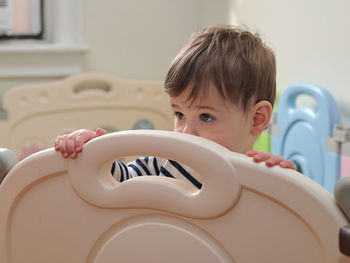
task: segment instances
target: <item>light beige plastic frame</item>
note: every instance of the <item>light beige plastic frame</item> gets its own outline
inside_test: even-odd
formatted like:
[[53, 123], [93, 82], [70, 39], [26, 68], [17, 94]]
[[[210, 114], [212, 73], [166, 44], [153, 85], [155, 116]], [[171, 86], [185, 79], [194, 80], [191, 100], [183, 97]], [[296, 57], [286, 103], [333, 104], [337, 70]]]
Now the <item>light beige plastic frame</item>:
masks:
[[23, 85], [10, 89], [3, 97], [3, 107], [8, 113], [8, 119], [0, 122], [0, 147], [10, 149], [18, 155], [23, 151], [25, 146], [30, 147], [34, 145], [45, 148], [53, 146], [54, 139], [58, 136], [81, 128], [94, 129], [98, 127], [104, 127], [111, 131], [134, 129], [137, 122], [145, 120], [152, 124], [154, 129], [165, 130], [173, 130], [173, 117], [167, 96], [162, 89], [162, 83], [158, 81], [144, 81], [120, 79], [110, 74], [88, 72], [71, 76], [61, 80], [37, 84]]
[[[350, 262], [350, 258], [343, 256], [338, 249], [338, 230], [349, 222], [337, 206], [332, 196], [318, 184], [293, 170], [276, 167], [268, 168], [263, 164], [257, 164], [244, 155], [230, 152], [221, 146], [202, 138], [189, 135], [163, 131], [124, 131], [97, 138], [86, 144], [83, 153], [74, 160], [63, 159], [60, 154], [51, 149], [32, 155], [15, 166], [0, 185], [0, 262], [12, 263], [25, 262], [41, 263], [46, 262], [197, 262], [262, 262], [307, 263], [314, 262], [341, 263]], [[126, 154], [164, 156], [189, 165], [200, 173], [203, 186], [201, 190], [196, 191], [179, 180], [150, 176], [134, 178], [122, 183], [113, 181], [104, 168], [110, 165], [111, 161]]]

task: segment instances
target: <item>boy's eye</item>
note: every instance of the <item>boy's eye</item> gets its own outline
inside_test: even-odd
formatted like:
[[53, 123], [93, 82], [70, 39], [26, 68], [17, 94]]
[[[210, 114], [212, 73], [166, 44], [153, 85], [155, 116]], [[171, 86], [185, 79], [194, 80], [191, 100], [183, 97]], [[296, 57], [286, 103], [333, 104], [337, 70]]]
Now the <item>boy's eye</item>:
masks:
[[213, 118], [210, 114], [204, 113], [200, 115], [200, 120], [205, 122], [209, 122], [213, 120]]
[[182, 120], [185, 118], [184, 114], [180, 112], [175, 112], [175, 115], [177, 119]]

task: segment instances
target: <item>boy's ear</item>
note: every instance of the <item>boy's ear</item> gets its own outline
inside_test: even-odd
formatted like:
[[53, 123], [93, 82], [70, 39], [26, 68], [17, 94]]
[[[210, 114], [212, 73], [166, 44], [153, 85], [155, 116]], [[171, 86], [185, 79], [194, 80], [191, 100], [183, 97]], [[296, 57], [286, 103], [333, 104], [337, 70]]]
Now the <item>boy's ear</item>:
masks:
[[256, 136], [260, 135], [268, 126], [271, 117], [272, 111], [272, 106], [270, 102], [266, 101], [261, 101], [259, 102], [253, 106], [252, 113], [252, 121], [251, 132], [250, 130], [251, 135]]

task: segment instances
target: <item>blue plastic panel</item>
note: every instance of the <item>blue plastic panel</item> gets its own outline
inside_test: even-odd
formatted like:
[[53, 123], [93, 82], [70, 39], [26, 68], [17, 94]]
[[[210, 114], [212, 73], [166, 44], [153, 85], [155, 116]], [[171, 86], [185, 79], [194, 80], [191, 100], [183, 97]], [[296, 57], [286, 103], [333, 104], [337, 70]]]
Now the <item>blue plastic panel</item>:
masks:
[[[333, 98], [327, 90], [312, 84], [296, 84], [287, 88], [280, 98], [277, 113], [277, 121], [279, 129], [279, 136], [271, 136], [271, 152], [277, 155], [281, 155], [285, 158], [294, 161], [301, 172], [305, 175], [316, 181], [324, 187], [332, 194], [334, 186], [340, 177], [340, 156], [336, 153], [326, 151], [326, 141], [327, 137], [332, 135], [333, 126], [339, 122], [339, 112]], [[300, 95], [308, 95], [315, 99], [318, 106], [314, 109], [310, 107], [297, 107], [296, 100]]]

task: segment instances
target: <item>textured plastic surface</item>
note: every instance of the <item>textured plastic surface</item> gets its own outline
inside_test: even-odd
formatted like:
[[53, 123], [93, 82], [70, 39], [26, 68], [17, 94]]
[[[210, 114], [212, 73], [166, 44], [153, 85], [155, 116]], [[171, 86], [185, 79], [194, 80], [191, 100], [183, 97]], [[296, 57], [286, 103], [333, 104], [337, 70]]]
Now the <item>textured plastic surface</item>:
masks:
[[[88, 142], [81, 156], [74, 160], [63, 159], [60, 154], [51, 149], [32, 155], [15, 166], [0, 186], [0, 262], [12, 263], [27, 262], [31, 263], [86, 262], [230, 262], [339, 263], [350, 262], [349, 258], [341, 254], [338, 247], [338, 234], [341, 227], [350, 223], [335, 203], [334, 199], [326, 190], [310, 179], [290, 169], [269, 168], [262, 164], [257, 164], [244, 155], [233, 153], [214, 143], [199, 137], [171, 132], [149, 131], [117, 132]], [[161, 155], [184, 162], [200, 172], [203, 187], [199, 191], [179, 180], [149, 176], [134, 178], [122, 183], [114, 182], [107, 171], [113, 159], [128, 153], [143, 155], [147, 153]], [[122, 143], [120, 149], [112, 142]]]
[[[280, 155], [287, 159], [292, 160], [303, 173], [317, 182], [327, 189], [332, 194], [334, 186], [340, 176], [340, 158], [339, 154], [326, 151], [326, 138], [332, 135], [332, 130], [334, 125], [339, 122], [339, 113], [332, 97], [325, 89], [311, 84], [297, 84], [287, 88], [280, 98], [277, 114], [277, 121], [279, 128], [279, 136], [271, 136], [271, 150], [273, 154]], [[296, 107], [296, 99], [302, 95], [308, 95], [315, 99], [317, 103], [317, 110], [307, 107]]]

